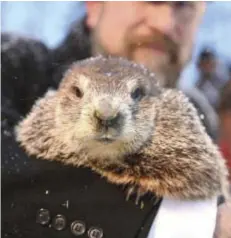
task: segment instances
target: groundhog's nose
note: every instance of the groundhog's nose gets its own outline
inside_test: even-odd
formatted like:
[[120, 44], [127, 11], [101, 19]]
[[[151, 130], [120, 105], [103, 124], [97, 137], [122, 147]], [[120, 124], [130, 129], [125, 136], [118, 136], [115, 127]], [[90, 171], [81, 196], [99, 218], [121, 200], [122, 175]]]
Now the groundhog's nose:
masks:
[[99, 101], [97, 106], [95, 110], [95, 116], [103, 125], [112, 126], [117, 123], [118, 123], [119, 117], [120, 119], [120, 114], [116, 108], [112, 106], [112, 103], [107, 100], [102, 99], [102, 100]]

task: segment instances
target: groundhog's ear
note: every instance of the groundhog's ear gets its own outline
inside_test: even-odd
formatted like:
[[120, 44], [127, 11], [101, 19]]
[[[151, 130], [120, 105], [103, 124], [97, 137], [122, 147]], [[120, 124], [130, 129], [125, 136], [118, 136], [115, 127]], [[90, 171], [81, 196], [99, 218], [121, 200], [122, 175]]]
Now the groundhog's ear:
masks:
[[165, 137], [165, 139], [174, 144], [178, 144], [181, 148], [183, 144], [188, 145], [186, 144], [197, 143], [193, 146], [203, 146], [207, 144], [208, 147], [213, 146], [212, 141], [209, 137], [196, 109], [192, 103], [190, 102], [188, 97], [181, 92], [177, 90], [173, 89], [166, 89], [162, 94], [160, 98], [160, 103], [157, 109], [157, 123], [163, 132], [167, 132], [161, 134]]
[[[175, 192], [179, 192], [184, 195], [196, 197], [206, 196], [207, 197], [222, 192], [226, 197], [228, 193], [227, 184], [227, 169], [223, 158], [219, 150], [207, 133], [205, 128], [194, 105], [190, 102], [188, 97], [178, 90], [169, 89], [162, 92], [158, 105], [156, 105], [156, 126], [152, 148], [154, 148], [153, 154], [158, 155], [158, 161], [169, 161], [165, 165], [165, 171], [171, 171], [171, 174], [167, 173], [166, 177], [168, 178], [173, 177], [169, 183], [177, 185]], [[172, 179], [176, 179], [177, 183], [173, 183]]]
[[165, 115], [168, 121], [168, 118], [172, 123], [176, 123], [176, 125], [180, 126], [179, 122], [183, 123], [187, 128], [194, 129], [191, 127], [197, 127], [198, 129], [203, 127], [197, 111], [193, 104], [192, 104], [187, 96], [182, 92], [178, 90], [174, 89], [167, 89], [163, 91], [161, 98], [161, 114], [165, 114]]
[[57, 92], [53, 90], [48, 90], [44, 97], [37, 100], [29, 113], [15, 128], [16, 139], [26, 150], [29, 154], [36, 155], [40, 154], [42, 150], [44, 150], [45, 143], [47, 144], [48, 139], [54, 130], [55, 123], [54, 122], [56, 99], [56, 94]]

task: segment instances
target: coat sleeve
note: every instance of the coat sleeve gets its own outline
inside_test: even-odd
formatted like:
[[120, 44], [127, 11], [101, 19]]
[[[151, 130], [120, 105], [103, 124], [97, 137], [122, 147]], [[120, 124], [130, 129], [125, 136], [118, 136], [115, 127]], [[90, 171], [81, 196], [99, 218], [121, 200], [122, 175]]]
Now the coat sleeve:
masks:
[[49, 49], [42, 43], [37, 40], [25, 38], [13, 34], [5, 33], [1, 33], [1, 60], [2, 82], [2, 96], [4, 99], [4, 103], [6, 102], [12, 106], [9, 106], [20, 114], [25, 115], [29, 110], [33, 104], [36, 99], [44, 94], [49, 86], [52, 86], [51, 77], [51, 64], [49, 54]]

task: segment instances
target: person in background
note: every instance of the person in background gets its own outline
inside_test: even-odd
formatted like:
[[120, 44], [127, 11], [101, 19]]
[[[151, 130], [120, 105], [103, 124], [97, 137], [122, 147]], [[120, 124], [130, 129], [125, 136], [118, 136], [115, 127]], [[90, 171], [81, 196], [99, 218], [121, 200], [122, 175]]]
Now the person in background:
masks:
[[[13, 128], [20, 118], [26, 115], [37, 98], [43, 95], [48, 87], [57, 87], [66, 69], [75, 61], [100, 54], [107, 55], [120, 56], [144, 65], [150, 70], [154, 72], [164, 87], [175, 88], [180, 74], [186, 64], [190, 62], [194, 40], [207, 4], [203, 1], [195, 2], [182, 1], [172, 2], [140, 1], [136, 2], [90, 1], [86, 3], [86, 14], [84, 18], [74, 24], [64, 41], [54, 50], [49, 49], [43, 44], [35, 40], [16, 36], [12, 34], [2, 34], [1, 54], [2, 60], [2, 96], [4, 107], [2, 107], [3, 120], [2, 127], [2, 140], [4, 144], [2, 155], [2, 188], [4, 192], [2, 199], [2, 218], [4, 226], [3, 232], [6, 237], [54, 237], [58, 234], [59, 237], [72, 237], [84, 224], [79, 222], [76, 226], [58, 233], [66, 221], [66, 216], [76, 218], [76, 207], [82, 209], [84, 216], [89, 207], [89, 214], [88, 219], [100, 219], [104, 225], [103, 229], [108, 229], [111, 233], [107, 237], [114, 237], [114, 231], [119, 229], [123, 231], [124, 237], [146, 237], [161, 203], [156, 206], [146, 217], [142, 211], [137, 213], [134, 207], [130, 207], [129, 203], [119, 199], [119, 195], [115, 192], [115, 188], [108, 183], [101, 183], [99, 178], [91, 172], [62, 165], [56, 163], [33, 159], [23, 152], [13, 136]], [[90, 198], [99, 199], [105, 194], [107, 199], [100, 211], [96, 206], [92, 206], [93, 202]], [[198, 94], [190, 97], [200, 114], [207, 118], [207, 114], [196, 98]], [[115, 202], [120, 203], [115, 207], [124, 207], [116, 219], [114, 213], [110, 214], [110, 222], [108, 218], [108, 212], [113, 210]], [[217, 136], [211, 134], [212, 130], [209, 120], [201, 119], [214, 140]], [[58, 213], [53, 225], [55, 229], [46, 227], [50, 221], [52, 213]], [[72, 205], [72, 209], [66, 209], [67, 205], [63, 208], [60, 204], [67, 200]], [[82, 197], [74, 191], [84, 191], [86, 183], [90, 187]], [[103, 237], [101, 230], [97, 230], [91, 238]], [[37, 213], [38, 223], [44, 224], [45, 228], [39, 227], [33, 219]], [[97, 189], [100, 183], [101, 192]], [[44, 203], [50, 209], [44, 208]], [[123, 226], [129, 222], [129, 227]], [[138, 220], [140, 225], [135, 224]], [[80, 206], [83, 202], [84, 206]]]
[[231, 80], [231, 62], [228, 67], [228, 80]]
[[221, 97], [218, 109], [218, 112], [220, 120], [220, 132], [219, 145], [224, 157], [227, 161], [230, 173], [230, 183], [231, 181], [231, 78], [225, 85], [222, 91], [221, 92]]
[[[220, 121], [220, 133], [218, 143], [220, 149], [223, 155], [226, 160], [229, 171], [230, 193], [231, 196], [231, 76], [230, 78], [224, 86], [221, 91], [220, 101], [218, 107], [218, 113]], [[214, 235], [214, 238], [227, 238], [231, 237], [231, 210], [229, 207], [227, 211], [227, 205], [226, 207], [224, 202], [220, 207], [218, 214], [217, 213], [218, 222], [216, 231]], [[231, 203], [231, 201], [228, 202]]]
[[218, 105], [219, 101], [220, 90], [224, 84], [226, 82], [225, 81], [219, 73], [218, 58], [214, 51], [208, 48], [204, 48], [201, 52], [198, 59], [197, 65], [199, 73], [199, 78], [196, 84], [196, 86], [206, 97], [211, 105], [216, 109]]

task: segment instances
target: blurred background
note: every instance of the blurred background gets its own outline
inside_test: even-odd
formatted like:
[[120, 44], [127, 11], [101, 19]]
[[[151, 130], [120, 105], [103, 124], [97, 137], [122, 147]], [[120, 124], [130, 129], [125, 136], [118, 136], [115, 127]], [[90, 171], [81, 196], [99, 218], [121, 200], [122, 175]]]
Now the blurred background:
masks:
[[[46, 43], [50, 47], [52, 48], [58, 45], [64, 37], [68, 31], [70, 24], [74, 21], [83, 16], [85, 11], [84, 2], [70, 1], [31, 1], [25, 2], [21, 1], [17, 2], [9, 2], [1, 2], [2, 14], [1, 12], [2, 31], [12, 32], [16, 32], [23, 35], [28, 35], [31, 37], [39, 39]], [[213, 1], [212, 4], [208, 4], [206, 12], [198, 34], [196, 38], [192, 62], [186, 67], [181, 76], [180, 85], [183, 87], [190, 87], [195, 84], [198, 79], [198, 70], [196, 66], [196, 62], [201, 52], [204, 48], [208, 48], [216, 54], [219, 59], [219, 73], [222, 77], [226, 77], [228, 73], [228, 69], [231, 62], [231, 2], [219, 1]]]

